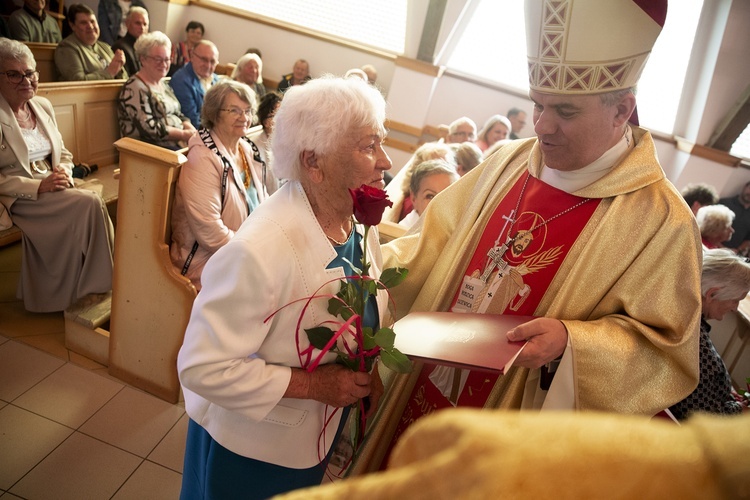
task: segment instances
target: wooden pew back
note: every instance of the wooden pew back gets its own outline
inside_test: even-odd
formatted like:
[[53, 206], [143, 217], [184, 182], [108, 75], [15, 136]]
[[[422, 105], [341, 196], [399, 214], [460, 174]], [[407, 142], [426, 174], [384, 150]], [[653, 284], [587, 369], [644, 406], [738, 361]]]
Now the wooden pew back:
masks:
[[53, 106], [60, 131], [66, 147], [73, 154], [75, 162], [97, 163], [100, 167], [117, 163], [117, 151], [113, 143], [120, 137], [117, 114], [118, 98], [124, 82], [119, 79], [109, 81], [40, 83], [37, 94], [50, 100]]
[[39, 79], [40, 82], [53, 82], [57, 81], [57, 72], [54, 59], [54, 54], [57, 44], [47, 43], [25, 42], [31, 51], [37, 64], [36, 69], [40, 72]]
[[171, 402], [178, 402], [180, 390], [176, 367], [177, 354], [181, 345], [194, 299], [198, 293], [189, 279], [183, 276], [172, 265], [169, 253], [171, 237], [171, 212], [176, 184], [180, 169], [187, 160], [183, 153], [168, 150], [129, 138], [122, 138], [115, 143], [120, 153], [120, 196], [118, 202], [118, 219], [115, 240], [113, 292], [109, 350], [109, 373], [132, 385]]

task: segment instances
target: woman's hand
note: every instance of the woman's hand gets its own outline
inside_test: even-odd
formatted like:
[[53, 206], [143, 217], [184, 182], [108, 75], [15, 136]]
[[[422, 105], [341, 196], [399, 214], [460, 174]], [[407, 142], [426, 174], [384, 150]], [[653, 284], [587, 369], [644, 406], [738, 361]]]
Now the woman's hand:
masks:
[[355, 372], [342, 365], [334, 364], [329, 364], [318, 367], [311, 375], [308, 398], [313, 399], [332, 406], [339, 407], [348, 406], [369, 395], [371, 391], [371, 374], [364, 372]]
[[331, 406], [338, 407], [348, 406], [371, 394], [371, 374], [364, 372], [355, 372], [340, 364], [327, 364], [318, 366], [315, 371], [309, 373], [301, 369], [292, 369], [292, 376], [285, 397], [304, 399], [312, 399]]
[[52, 171], [48, 176], [41, 180], [38, 190], [38, 194], [44, 193], [46, 192], [61, 191], [71, 187], [71, 182], [66, 171], [61, 167], [53, 167]]

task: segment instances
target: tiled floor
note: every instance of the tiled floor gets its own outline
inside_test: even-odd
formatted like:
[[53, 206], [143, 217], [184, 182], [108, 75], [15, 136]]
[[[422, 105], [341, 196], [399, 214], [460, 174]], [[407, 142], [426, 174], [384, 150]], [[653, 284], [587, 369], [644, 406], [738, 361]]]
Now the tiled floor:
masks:
[[108, 375], [106, 367], [67, 350], [64, 345], [64, 326], [62, 314], [29, 314], [15, 298], [20, 259], [20, 243], [0, 248], [0, 499], [174, 499], [179, 497], [187, 420], [183, 405], [173, 405], [131, 387]]

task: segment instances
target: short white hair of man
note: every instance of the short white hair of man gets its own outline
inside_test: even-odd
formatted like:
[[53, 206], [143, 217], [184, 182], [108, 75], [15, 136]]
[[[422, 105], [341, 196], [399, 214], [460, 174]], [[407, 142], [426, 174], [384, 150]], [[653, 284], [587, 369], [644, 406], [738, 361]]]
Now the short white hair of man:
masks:
[[274, 169], [278, 177], [283, 179], [300, 180], [302, 171], [301, 156], [304, 151], [311, 151], [321, 156], [334, 152], [348, 131], [363, 127], [370, 127], [385, 135], [384, 123], [385, 119], [385, 100], [379, 91], [372, 86], [358, 78], [343, 79], [327, 75], [302, 85], [295, 85], [288, 89], [274, 118], [274, 131], [271, 137], [272, 149], [274, 160]]

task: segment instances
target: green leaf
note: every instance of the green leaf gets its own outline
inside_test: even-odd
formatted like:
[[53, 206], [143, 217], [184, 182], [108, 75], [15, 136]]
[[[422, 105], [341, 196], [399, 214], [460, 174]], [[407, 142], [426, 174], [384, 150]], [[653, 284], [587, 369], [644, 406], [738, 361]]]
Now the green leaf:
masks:
[[378, 285], [376, 281], [374, 280], [367, 280], [365, 289], [370, 295], [374, 295], [377, 293]]
[[338, 363], [343, 365], [353, 371], [358, 371], [359, 367], [359, 362], [355, 359], [350, 359], [347, 354], [343, 353], [339, 353], [339, 356], [337, 360]]
[[334, 316], [341, 314], [341, 310], [346, 308], [346, 305], [336, 298], [331, 298], [328, 302], [328, 313]]
[[393, 330], [389, 328], [381, 328], [375, 333], [374, 337], [375, 343], [382, 348], [390, 350], [393, 349], [394, 344], [395, 340], [395, 334]]
[[404, 268], [400, 268], [387, 268], [381, 273], [380, 280], [381, 283], [377, 286], [381, 289], [392, 288], [398, 285], [403, 282], [406, 278], [408, 274], [408, 269]]
[[412, 363], [405, 355], [396, 349], [391, 350], [381, 350], [381, 360], [386, 367], [397, 373], [408, 373], [412, 371]]
[[378, 345], [373, 335], [372, 328], [368, 327], [363, 327], [362, 331], [363, 335], [363, 347], [366, 351], [372, 349]]
[[327, 327], [320, 326], [304, 330], [307, 334], [309, 342], [316, 348], [322, 350], [333, 337], [334, 335], [334, 331]]

